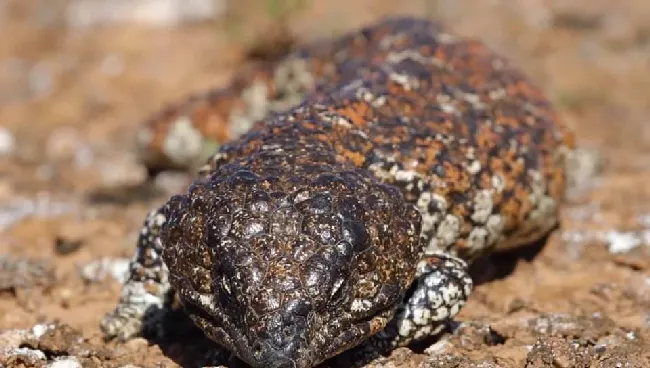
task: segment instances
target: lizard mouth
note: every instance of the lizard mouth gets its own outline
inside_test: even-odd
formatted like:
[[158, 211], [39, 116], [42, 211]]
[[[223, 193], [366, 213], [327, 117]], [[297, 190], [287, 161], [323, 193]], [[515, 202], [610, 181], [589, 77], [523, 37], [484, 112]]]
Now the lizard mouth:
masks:
[[372, 316], [357, 321], [349, 328], [347, 328], [336, 337], [326, 342], [330, 348], [324, 356], [323, 360], [335, 357], [350, 350], [353, 353], [354, 348], [363, 344], [369, 338], [382, 330], [390, 321], [393, 317], [395, 313], [393, 305], [380, 310]]
[[251, 339], [245, 330], [237, 327], [229, 318], [227, 314], [221, 315], [222, 319], [218, 319], [213, 315], [199, 307], [187, 302], [185, 309], [195, 324], [201, 328], [207, 337], [218, 345], [228, 350], [242, 360], [253, 367], [266, 368], [311, 368], [317, 355], [315, 350], [303, 339], [289, 335], [284, 336], [290, 338], [278, 343], [277, 335], [269, 335], [265, 337], [256, 336]]
[[[268, 342], [257, 339], [253, 341], [247, 338], [245, 333], [235, 328], [229, 323], [225, 323], [222, 329], [217, 327], [224, 335], [215, 336], [215, 330], [213, 326], [212, 331], [205, 329], [207, 335], [215, 342], [232, 352], [244, 361], [254, 367], [301, 368], [309, 368], [326, 360], [337, 356], [350, 350], [354, 356], [354, 348], [364, 343], [366, 339], [380, 331], [389, 323], [394, 314], [394, 308], [387, 307], [370, 317], [358, 320], [350, 327], [346, 328], [334, 338], [325, 339], [322, 344], [311, 345], [303, 341], [292, 351], [283, 351]], [[199, 320], [205, 320], [214, 325], [214, 318], [204, 311], [194, 306], [192, 315], [195, 322], [205, 326]]]
[[[247, 341], [243, 333], [233, 328], [227, 328], [232, 325], [223, 321], [217, 321], [214, 316], [202, 308], [191, 303], [183, 303], [183, 306], [193, 323], [198, 326], [207, 337], [215, 343], [239, 356], [247, 349], [242, 349], [242, 344], [237, 342]], [[244, 347], [248, 347], [247, 342]]]

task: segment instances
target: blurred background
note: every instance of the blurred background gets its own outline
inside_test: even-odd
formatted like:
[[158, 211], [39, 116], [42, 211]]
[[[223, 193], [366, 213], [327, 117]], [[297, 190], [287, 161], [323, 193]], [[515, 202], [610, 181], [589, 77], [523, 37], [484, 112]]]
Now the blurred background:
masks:
[[[121, 281], [145, 213], [187, 182], [171, 173], [157, 178], [163, 193], [136, 196], [120, 201], [89, 201], [88, 194], [108, 188], [140, 183], [147, 173], [133, 152], [134, 135], [138, 124], [168, 103], [178, 101], [190, 94], [225, 85], [238, 67], [254, 58], [276, 57], [295, 44], [332, 37], [388, 15], [413, 14], [442, 21], [455, 33], [480, 39], [515, 62], [548, 94], [565, 121], [577, 131], [578, 143], [594, 152], [603, 160], [604, 170], [600, 179], [586, 179], [600, 187], [566, 214], [568, 226], [559, 236], [554, 260], [567, 267], [584, 255], [584, 244], [595, 241], [610, 250], [631, 249], [650, 243], [650, 189], [646, 189], [650, 170], [650, 3], [646, 0], [123, 0], [0, 0], [0, 328], [27, 327], [31, 323], [58, 318], [82, 330], [85, 336], [98, 336], [98, 321], [115, 303], [120, 285], [100, 282], [108, 274]], [[632, 293], [649, 292], [650, 282], [635, 284], [627, 273], [606, 274], [604, 265], [592, 262], [596, 269], [583, 265], [586, 273], [575, 282], [575, 290], [582, 290], [597, 279], [634, 285]], [[628, 325], [649, 327], [648, 300], [641, 297], [631, 314], [646, 317]], [[641, 280], [650, 280], [647, 253], [635, 267]], [[554, 291], [548, 302], [555, 307], [567, 302]], [[578, 308], [600, 310], [592, 299]], [[40, 293], [20, 294], [25, 286]], [[526, 270], [518, 282], [528, 286]], [[467, 313], [489, 313], [479, 307]], [[564, 274], [561, 284], [573, 285]], [[32, 286], [48, 285], [48, 292]], [[566, 244], [581, 244], [567, 251]], [[46, 263], [29, 263], [45, 257]]]
[[[59, 164], [73, 161], [73, 169], [81, 172], [108, 157], [112, 163], [98, 180], [123, 180], [110, 176], [113, 169], [119, 175], [142, 175], [133, 167], [117, 167], [130, 160], [128, 142], [132, 141], [135, 125], [166, 104], [181, 99], [188, 94], [224, 85], [237, 67], [253, 54], [265, 56], [283, 52], [293, 44], [336, 35], [387, 15], [412, 14], [438, 19], [460, 34], [479, 37], [494, 49], [514, 60], [552, 99], [567, 121], [581, 127], [581, 140], [595, 142], [607, 138], [610, 149], [628, 143], [629, 136], [644, 139], [650, 136], [650, 125], [644, 124], [649, 112], [650, 67], [650, 4], [641, 0], [510, 0], [336, 0], [326, 1], [304, 0], [1, 0], [0, 10], [0, 154], [33, 168], [16, 187], [25, 188], [56, 178], [57, 184], [80, 188], [86, 180], [81, 174], [61, 175]], [[2, 173], [7, 174], [7, 162], [3, 160]]]

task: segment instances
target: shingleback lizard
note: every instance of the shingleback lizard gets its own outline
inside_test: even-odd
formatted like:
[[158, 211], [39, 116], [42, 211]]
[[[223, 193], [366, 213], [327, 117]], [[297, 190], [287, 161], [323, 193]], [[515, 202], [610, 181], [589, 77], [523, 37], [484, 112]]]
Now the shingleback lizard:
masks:
[[[175, 195], [145, 220], [118, 307], [101, 322], [105, 335], [127, 339], [158, 323], [155, 316], [169, 307], [171, 298], [178, 297], [190, 318], [216, 343], [253, 366], [308, 368], [351, 348], [381, 353], [439, 333], [463, 306], [473, 288], [467, 265], [489, 252], [520, 246], [541, 238], [556, 226], [558, 205], [564, 194], [567, 160], [574, 148], [573, 135], [560, 121], [547, 99], [518, 69], [478, 41], [454, 35], [435, 22], [409, 17], [392, 17], [330, 41], [310, 44], [237, 80], [228, 88], [192, 99], [151, 119], [141, 143], [153, 152], [152, 170], [193, 164], [202, 153], [185, 138], [164, 142], [173, 129], [189, 132], [192, 139], [229, 139], [209, 159], [185, 194]], [[223, 133], [244, 120], [252, 126], [244, 133]], [[168, 156], [173, 152], [182, 154], [180, 160]]]

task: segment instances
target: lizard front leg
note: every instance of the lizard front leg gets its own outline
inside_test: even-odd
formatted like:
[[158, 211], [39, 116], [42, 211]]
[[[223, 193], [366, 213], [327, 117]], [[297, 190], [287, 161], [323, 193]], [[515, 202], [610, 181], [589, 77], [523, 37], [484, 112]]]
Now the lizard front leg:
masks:
[[165, 309], [169, 309], [169, 302], [172, 291], [168, 279], [168, 271], [162, 259], [162, 247], [158, 237], [160, 229], [166, 219], [162, 208], [150, 212], [144, 223], [139, 235], [136, 253], [130, 264], [129, 277], [122, 289], [119, 302], [116, 308], [105, 316], [101, 323], [101, 329], [107, 338], [117, 338], [123, 341], [136, 336], [153, 334], [157, 336], [161, 335], [162, 326], [160, 322], [165, 313]]
[[402, 306], [398, 310], [394, 319], [378, 337], [386, 339], [393, 348], [403, 346], [415, 341], [439, 334], [460, 311], [466, 302], [473, 289], [473, 282], [468, 273], [466, 262], [452, 255], [441, 252], [433, 255], [425, 255], [417, 267], [416, 279]]

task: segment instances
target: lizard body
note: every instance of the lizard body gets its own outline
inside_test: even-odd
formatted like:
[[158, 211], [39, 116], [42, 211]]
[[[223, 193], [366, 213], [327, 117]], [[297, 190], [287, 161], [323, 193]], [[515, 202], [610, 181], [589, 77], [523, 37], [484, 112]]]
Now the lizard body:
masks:
[[[572, 133], [562, 124], [544, 95], [522, 73], [478, 41], [456, 37], [434, 22], [407, 17], [386, 19], [327, 43], [307, 46], [255, 75], [226, 89], [168, 111], [146, 125], [167, 132], [180, 121], [201, 137], [210, 136], [209, 124], [221, 125], [221, 137], [227, 140], [210, 158], [186, 193], [176, 195], [146, 219], [119, 306], [103, 322], [104, 333], [125, 339], [141, 332], [151, 311], [165, 308], [171, 295], [177, 295], [191, 319], [213, 340], [253, 366], [309, 368], [348, 349], [363, 347], [380, 353], [438, 333], [458, 313], [472, 291], [472, 280], [467, 274], [467, 265], [487, 253], [525, 245], [546, 235], [557, 223], [557, 210], [565, 189], [566, 161], [574, 145]], [[243, 133], [223, 134], [236, 120], [243, 115], [249, 116], [249, 129]], [[282, 87], [277, 76], [292, 65], [296, 88]], [[263, 106], [256, 110], [243, 97], [258, 85]], [[150, 133], [145, 147], [161, 149], [165, 140]], [[159, 153], [158, 168], [169, 168], [174, 160]], [[200, 149], [195, 156], [175, 161], [177, 167], [196, 162]], [[200, 116], [222, 117], [211, 122]], [[202, 109], [210, 115], [195, 114]]]

